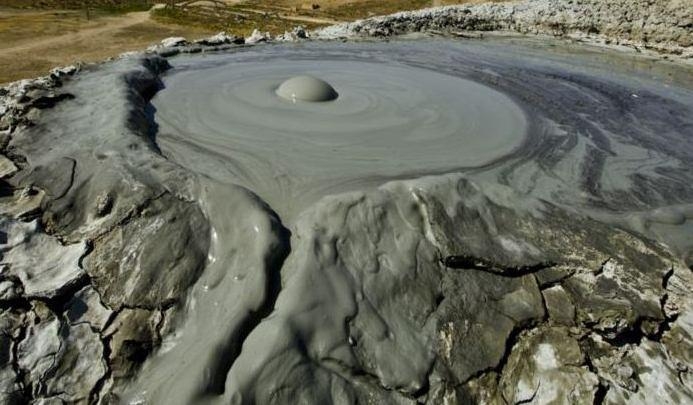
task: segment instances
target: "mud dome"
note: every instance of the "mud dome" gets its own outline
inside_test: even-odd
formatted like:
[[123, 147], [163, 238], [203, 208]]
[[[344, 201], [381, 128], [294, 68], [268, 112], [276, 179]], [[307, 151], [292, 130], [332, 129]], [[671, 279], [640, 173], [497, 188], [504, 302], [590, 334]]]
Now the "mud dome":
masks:
[[[87, 69], [71, 79], [64, 74], [2, 90], [14, 100], [1, 114], [14, 120], [3, 139], [6, 160], [0, 159], [3, 181], [0, 298], [0, 400], [5, 402], [50, 401], [105, 403], [335, 404], [576, 403], [683, 403], [693, 401], [693, 273], [690, 269], [693, 219], [693, 95], [691, 66], [559, 41], [498, 38], [480, 40], [414, 39], [385, 42], [329, 42], [235, 47], [225, 38], [229, 52], [212, 53], [193, 46], [125, 58]], [[287, 78], [308, 74], [332, 83], [340, 97], [325, 103], [294, 103], [274, 93]]]

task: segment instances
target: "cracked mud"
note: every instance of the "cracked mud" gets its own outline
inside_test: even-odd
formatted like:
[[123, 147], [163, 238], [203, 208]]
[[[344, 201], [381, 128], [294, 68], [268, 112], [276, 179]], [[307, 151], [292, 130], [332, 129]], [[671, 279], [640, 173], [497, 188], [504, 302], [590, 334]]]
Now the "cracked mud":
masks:
[[[0, 403], [394, 403], [646, 403], [655, 398], [669, 404], [692, 401], [693, 273], [690, 268], [693, 215], [693, 95], [691, 66], [559, 41], [501, 38], [467, 41], [440, 38], [368, 42], [313, 42], [250, 47], [167, 58], [153, 54], [124, 58], [78, 72], [57, 70], [49, 77], [3, 89], [0, 217]], [[330, 105], [297, 104], [276, 97], [275, 86], [300, 72], [324, 77], [340, 94]]]

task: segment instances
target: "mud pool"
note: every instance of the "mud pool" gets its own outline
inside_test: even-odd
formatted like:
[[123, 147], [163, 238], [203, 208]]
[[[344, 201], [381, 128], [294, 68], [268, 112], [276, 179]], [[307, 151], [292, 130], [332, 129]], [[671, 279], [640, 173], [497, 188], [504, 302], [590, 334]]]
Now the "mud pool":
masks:
[[[693, 90], [689, 86], [690, 69], [597, 49], [510, 40], [486, 41], [413, 40], [384, 43], [316, 43], [292, 46], [270, 46], [227, 54], [179, 57], [171, 60], [173, 68], [162, 77], [164, 87], [153, 100], [156, 142], [166, 157], [198, 175], [213, 190], [224, 184], [240, 184], [266, 203], [292, 235], [292, 251], [284, 265], [274, 311], [250, 332], [238, 357], [224, 365], [199, 363], [187, 355], [201, 351], [199, 335], [228, 356], [227, 335], [216, 334], [217, 326], [208, 324], [204, 301], [223, 306], [235, 301], [226, 289], [218, 293], [196, 288], [188, 325], [171, 348], [146, 366], [141, 380], [153, 397], [168, 400], [198, 389], [199, 398], [251, 398], [268, 401], [267, 392], [276, 392], [282, 402], [280, 386], [288, 383], [287, 392], [310, 401], [353, 401], [361, 389], [352, 364], [371, 364], [373, 374], [405, 398], [431, 383], [426, 376], [435, 362], [429, 335], [411, 332], [413, 327], [386, 303], [391, 301], [387, 277], [364, 288], [365, 274], [412, 267], [423, 278], [414, 262], [436, 256], [409, 234], [412, 228], [423, 227], [421, 232], [435, 245], [435, 232], [418, 223], [431, 217], [398, 201], [393, 208], [382, 202], [382, 194], [413, 196], [413, 204], [429, 205], [419, 193], [432, 193], [449, 216], [465, 206], [483, 218], [493, 214], [487, 199], [503, 202], [517, 212], [542, 212], [540, 200], [656, 238], [673, 246], [682, 257], [691, 248], [690, 235], [693, 170]], [[281, 81], [300, 73], [313, 75], [333, 84], [340, 98], [328, 103], [291, 103], [274, 94]], [[482, 227], [508, 253], [491, 253], [513, 261], [545, 250], [498, 230], [508, 224]], [[355, 283], [329, 272], [331, 266], [347, 266], [350, 259]], [[433, 299], [426, 292], [407, 292], [404, 307]], [[229, 373], [225, 380], [199, 380], [202, 372]], [[357, 237], [371, 242], [340, 250], [339, 244]], [[171, 365], [182, 359], [197, 366], [173, 372]], [[464, 193], [457, 177], [481, 184]], [[324, 359], [329, 366], [311, 367], [304, 357]], [[227, 247], [217, 241], [216, 254], [224, 258]], [[461, 246], [479, 244], [463, 234]], [[352, 386], [328, 393], [330, 384]], [[388, 220], [394, 209], [404, 222]], [[163, 379], [161, 385], [151, 386], [152, 376]], [[403, 259], [396, 251], [407, 257], [413, 251], [420, 259]], [[483, 251], [492, 252], [494, 244], [487, 240]], [[357, 349], [359, 338], [372, 348]], [[364, 203], [374, 211], [359, 212]], [[386, 242], [388, 230], [397, 240]], [[449, 188], [459, 192], [429, 191]], [[212, 228], [218, 220], [210, 213]], [[666, 225], [669, 232], [656, 231]]]
[[[693, 191], [688, 186], [693, 155], [690, 139], [693, 120], [689, 114], [693, 100], [688, 80], [689, 68], [581, 46], [541, 46], [538, 42], [505, 40], [476, 42], [416, 40], [381, 43], [323, 44], [272, 46], [218, 55], [176, 57], [173, 69], [163, 77], [164, 87], [153, 100], [156, 140], [166, 155], [193, 171], [221, 182], [229, 182], [249, 188], [284, 218], [291, 218], [324, 195], [378, 186], [390, 180], [461, 171], [476, 178], [492, 179], [525, 193], [577, 208], [604, 209], [603, 214], [633, 213], [644, 222], [662, 223], [647, 211], [672, 212], [682, 221], [691, 216], [686, 204], [693, 202]], [[283, 80], [298, 74], [315, 74], [333, 84], [341, 95], [339, 99], [328, 103], [288, 102], [274, 93]]]

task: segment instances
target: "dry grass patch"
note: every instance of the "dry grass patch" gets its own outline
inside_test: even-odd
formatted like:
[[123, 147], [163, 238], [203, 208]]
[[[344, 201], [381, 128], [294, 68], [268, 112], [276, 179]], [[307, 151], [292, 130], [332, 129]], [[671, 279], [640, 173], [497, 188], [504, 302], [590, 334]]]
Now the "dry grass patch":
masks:
[[188, 7], [166, 8], [152, 11], [153, 19], [164, 24], [176, 24], [187, 25], [217, 31], [225, 31], [232, 34], [242, 36], [248, 36], [256, 29], [276, 35], [291, 30], [299, 24], [308, 30], [327, 24], [322, 24], [306, 21], [296, 21], [284, 18], [274, 13], [249, 11], [244, 7], [232, 5], [220, 7], [213, 5], [192, 4]]
[[311, 29], [330, 24], [337, 21], [348, 21], [378, 15], [438, 5], [483, 2], [479, 0], [331, 0], [226, 0], [176, 1], [177, 6], [152, 11], [151, 16], [146, 12], [126, 12], [147, 9], [153, 4], [151, 0], [88, 0], [91, 5], [87, 19], [86, 0], [0, 0], [0, 34], [0, 83], [41, 75], [54, 66], [72, 64], [79, 61], [98, 61], [127, 51], [138, 50], [169, 36], [181, 36], [189, 38], [199, 38], [222, 30], [238, 35], [246, 36], [256, 29], [277, 35], [290, 30], [298, 25]]
[[481, 2], [481, 0], [440, 0], [436, 1], [426, 0], [321, 0], [308, 1], [294, 0], [245, 0], [241, 1], [225, 0], [178, 1], [174, 7], [168, 7], [153, 11], [154, 18], [163, 23], [177, 23], [226, 31], [238, 35], [249, 35], [255, 28], [276, 35], [290, 30], [298, 25], [311, 29], [342, 21], [350, 21], [376, 15], [390, 14], [398, 11], [413, 10], [432, 6]]
[[44, 75], [52, 67], [77, 63], [99, 61], [127, 51], [140, 50], [168, 36], [181, 36], [196, 38], [210, 35], [214, 31], [197, 27], [162, 24], [149, 20], [147, 12], [131, 13], [119, 16], [100, 17], [87, 21], [82, 12], [72, 11], [47, 12], [43, 11], [0, 11], [0, 83]]

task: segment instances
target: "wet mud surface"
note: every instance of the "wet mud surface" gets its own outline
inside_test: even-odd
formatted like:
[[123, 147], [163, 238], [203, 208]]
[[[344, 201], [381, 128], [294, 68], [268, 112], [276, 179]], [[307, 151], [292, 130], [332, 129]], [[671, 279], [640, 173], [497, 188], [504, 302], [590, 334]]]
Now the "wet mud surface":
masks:
[[[221, 55], [180, 57], [163, 79], [165, 88], [153, 99], [158, 143], [165, 154], [200, 174], [249, 187], [283, 216], [293, 216], [321, 196], [382, 184], [389, 180], [452, 172], [494, 181], [533, 196], [573, 207], [615, 213], [630, 213], [659, 209], [679, 218], [689, 211], [685, 205], [693, 201], [693, 193], [688, 186], [693, 155], [690, 139], [693, 123], [689, 114], [693, 101], [688, 81], [691, 68], [587, 47], [507, 40], [467, 41], [432, 40], [398, 41], [383, 43], [319, 44], [268, 47]], [[301, 72], [322, 75], [345, 93], [333, 103], [289, 103], [273, 94], [282, 80]], [[658, 222], [657, 215], [645, 215], [648, 221]]]

